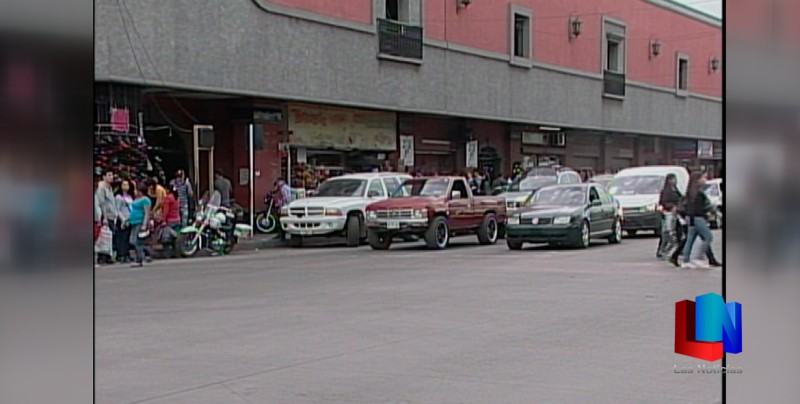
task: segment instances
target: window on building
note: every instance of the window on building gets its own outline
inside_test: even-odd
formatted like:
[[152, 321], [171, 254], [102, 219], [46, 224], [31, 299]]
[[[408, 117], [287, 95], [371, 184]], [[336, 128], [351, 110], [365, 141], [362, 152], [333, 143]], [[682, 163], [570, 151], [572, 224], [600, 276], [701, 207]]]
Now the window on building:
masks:
[[679, 93], [684, 93], [688, 92], [689, 80], [689, 61], [688, 56], [684, 55], [678, 55], [677, 61], [676, 72], [676, 88]]
[[410, 14], [409, 10], [410, 0], [386, 0], [386, 19], [401, 22], [410, 23]]
[[626, 27], [622, 24], [606, 20], [604, 21], [605, 39], [605, 70], [610, 72], [622, 74], [625, 74]]
[[530, 18], [527, 16], [515, 13], [514, 16], [513, 55], [519, 58], [530, 58]]

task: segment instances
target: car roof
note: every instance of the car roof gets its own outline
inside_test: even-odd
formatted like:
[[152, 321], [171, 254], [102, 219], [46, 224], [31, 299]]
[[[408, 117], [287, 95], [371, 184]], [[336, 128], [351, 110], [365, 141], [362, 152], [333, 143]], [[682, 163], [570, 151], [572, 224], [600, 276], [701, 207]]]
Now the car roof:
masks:
[[404, 173], [382, 172], [375, 173], [371, 172], [369, 173], [363, 173], [347, 174], [330, 178], [331, 179], [370, 179], [374, 178], [395, 177], [412, 177], [408, 174]]
[[679, 166], [642, 166], [640, 167], [636, 167], [626, 168], [618, 172], [615, 177], [635, 176], [650, 175], [665, 175], [669, 173], [673, 173], [686, 172], [686, 168]]
[[612, 178], [615, 176], [612, 174], [599, 174], [601, 175], [596, 175], [591, 177], [590, 180], [593, 179], [601, 179]]
[[559, 188], [564, 187], [564, 188], [569, 187], [576, 187], [587, 188], [593, 186], [598, 187], [599, 185], [598, 184], [590, 183], [582, 182], [584, 183], [564, 184], [554, 184], [550, 185], [540, 188], [540, 190], [543, 189]]

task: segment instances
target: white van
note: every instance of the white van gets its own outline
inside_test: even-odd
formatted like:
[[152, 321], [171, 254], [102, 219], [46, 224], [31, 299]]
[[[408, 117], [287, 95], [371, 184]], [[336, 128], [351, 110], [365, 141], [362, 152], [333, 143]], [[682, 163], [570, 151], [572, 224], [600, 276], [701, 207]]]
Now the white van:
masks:
[[680, 192], [685, 195], [689, 180], [689, 172], [682, 166], [644, 166], [624, 169], [617, 173], [608, 185], [608, 191], [618, 200], [623, 211], [623, 229], [630, 235], [634, 235], [639, 231], [653, 231], [659, 235], [661, 230], [661, 215], [658, 204], [666, 177], [670, 173], [675, 174], [677, 178], [677, 187]]

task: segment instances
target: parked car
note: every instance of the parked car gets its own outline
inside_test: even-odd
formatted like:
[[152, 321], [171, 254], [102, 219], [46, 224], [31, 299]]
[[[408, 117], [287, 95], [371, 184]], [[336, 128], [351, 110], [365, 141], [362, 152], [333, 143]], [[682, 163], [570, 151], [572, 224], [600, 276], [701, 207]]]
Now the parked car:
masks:
[[713, 207], [710, 219], [710, 227], [713, 229], [718, 229], [723, 227], [724, 223], [723, 197], [724, 193], [724, 186], [721, 178], [713, 179], [708, 181], [703, 190], [709, 199]]
[[580, 175], [575, 171], [568, 168], [536, 167], [527, 172], [525, 176], [512, 183], [506, 192], [499, 195], [505, 199], [507, 210], [511, 211], [520, 208], [531, 194], [542, 187], [557, 184], [577, 184], [581, 182]]
[[684, 167], [676, 166], [645, 166], [623, 169], [617, 173], [608, 185], [607, 190], [620, 202], [623, 213], [623, 229], [629, 235], [634, 236], [640, 231], [653, 231], [656, 235], [660, 235], [662, 226], [662, 214], [659, 208], [660, 193], [663, 187], [667, 175], [671, 173], [676, 174], [678, 191], [685, 195], [689, 179], [689, 173]]
[[607, 188], [609, 183], [613, 179], [614, 175], [610, 174], [600, 174], [602, 175], [597, 175], [590, 178], [588, 182], [595, 183], [603, 186]]
[[290, 235], [290, 246], [301, 246], [304, 239], [312, 237], [328, 237], [345, 236], [347, 246], [356, 247], [366, 238], [365, 209], [368, 204], [385, 199], [399, 187], [402, 182], [412, 177], [401, 173], [365, 173], [346, 175], [332, 178], [323, 182], [313, 196], [297, 200], [281, 208], [281, 225], [284, 231]]
[[580, 248], [587, 248], [593, 238], [603, 238], [614, 244], [620, 243], [622, 238], [622, 218], [619, 213], [618, 203], [603, 187], [590, 183], [559, 185], [545, 187], [535, 192], [529, 205], [520, 209], [509, 216], [506, 228], [506, 240], [508, 248], [512, 250], [521, 250], [524, 243], [545, 243], [559, 245], [570, 245]]
[[480, 244], [494, 244], [506, 219], [506, 211], [503, 198], [492, 196], [473, 196], [465, 179], [461, 177], [433, 177], [406, 180], [390, 199], [367, 205], [366, 213], [369, 245], [376, 250], [388, 250], [394, 239], [415, 236], [424, 240], [429, 249], [443, 249], [447, 247], [452, 237], [471, 234], [477, 235]]

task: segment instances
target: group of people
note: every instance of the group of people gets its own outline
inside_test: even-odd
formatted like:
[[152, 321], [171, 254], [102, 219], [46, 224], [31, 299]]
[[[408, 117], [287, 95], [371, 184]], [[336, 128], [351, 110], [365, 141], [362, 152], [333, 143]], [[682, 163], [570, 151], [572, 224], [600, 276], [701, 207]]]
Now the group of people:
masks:
[[[176, 232], [189, 221], [191, 200], [194, 196], [194, 191], [183, 170], [178, 170], [173, 180], [165, 185], [157, 176], [139, 183], [123, 173], [117, 177], [113, 171], [106, 172], [98, 183], [94, 196], [95, 220], [95, 242], [100, 237], [104, 228], [111, 233], [113, 249], [100, 254], [96, 254], [95, 265], [103, 263], [131, 263], [135, 266], [141, 267], [151, 256], [147, 243], [152, 231], [161, 228], [169, 228]], [[131, 258], [131, 250], [136, 252]]]
[[[720, 267], [723, 265], [715, 257], [712, 246], [713, 238], [709, 223], [708, 217], [712, 210], [711, 202], [702, 190], [707, 180], [707, 175], [702, 172], [696, 172], [691, 175], [686, 194], [682, 195], [677, 186], [677, 177], [673, 174], [667, 175], [660, 197], [660, 204], [664, 216], [662, 233], [657, 250], [657, 257], [666, 258], [675, 266], [683, 269], [694, 268]], [[698, 237], [702, 239], [701, 248], [705, 256], [705, 261], [692, 259], [693, 248]]]

